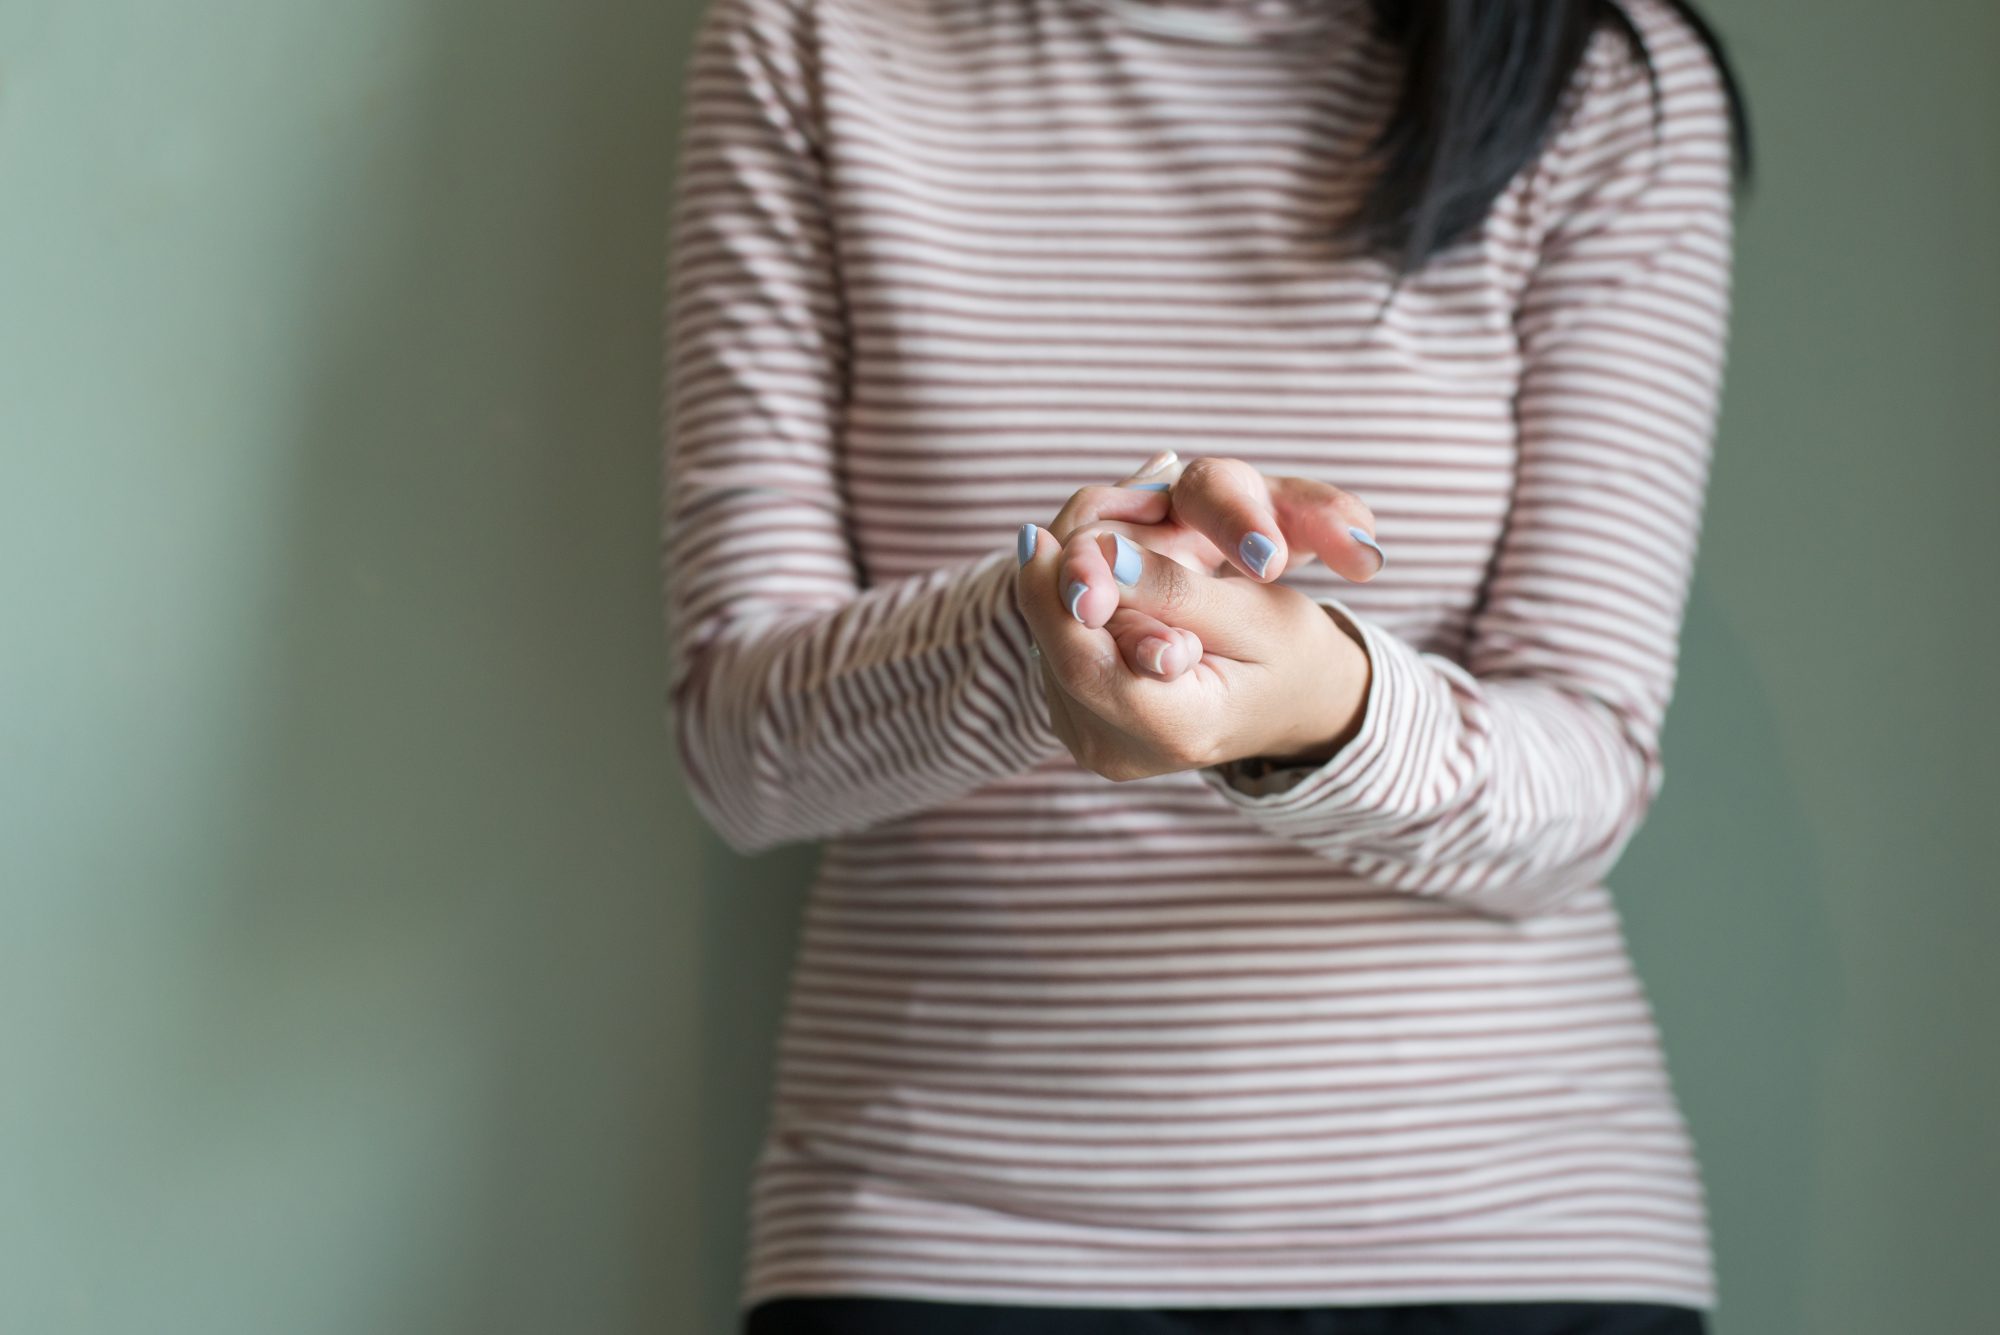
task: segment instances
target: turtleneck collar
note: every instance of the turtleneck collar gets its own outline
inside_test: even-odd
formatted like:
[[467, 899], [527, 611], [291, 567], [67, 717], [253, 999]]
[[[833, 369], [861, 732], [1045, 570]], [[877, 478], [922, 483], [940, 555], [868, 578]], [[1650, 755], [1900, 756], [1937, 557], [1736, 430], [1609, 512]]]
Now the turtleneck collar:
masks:
[[1134, 28], [1172, 36], [1229, 43], [1252, 43], [1315, 33], [1326, 28], [1333, 19], [1358, 6], [1359, 0], [1088, 0], [1093, 5]]

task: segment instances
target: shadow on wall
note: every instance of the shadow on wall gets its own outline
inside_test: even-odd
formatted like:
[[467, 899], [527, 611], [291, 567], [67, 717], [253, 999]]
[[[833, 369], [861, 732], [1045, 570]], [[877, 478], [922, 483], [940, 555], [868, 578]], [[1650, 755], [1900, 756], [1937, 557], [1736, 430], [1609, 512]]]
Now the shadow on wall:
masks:
[[1702, 1164], [1716, 1240], [1720, 1302], [1716, 1335], [1804, 1335], [1815, 1194], [1822, 1170], [1815, 1157], [1825, 1073], [1839, 1033], [1838, 965], [1813, 837], [1784, 764], [1777, 717], [1747, 645], [1698, 578], [1690, 601], [1678, 684], [1665, 743], [1667, 781], [1650, 817], [1611, 879], [1639, 970], [1663, 1031], [1670, 1067]]
[[780, 850], [748, 864], [712, 836], [705, 840], [699, 937], [702, 964], [700, 996], [699, 1141], [703, 1148], [698, 1191], [704, 1230], [699, 1296], [703, 1331], [720, 1335], [734, 1329], [748, 1224], [750, 1175], [767, 1126], [776, 1050], [808, 886], [819, 856], [815, 847]]
[[282, 1310], [288, 1331], [674, 1331], [687, 1328], [692, 1144], [681, 1054], [692, 1049], [691, 899], [675, 881], [696, 826], [674, 780], [658, 702], [663, 670], [656, 571], [659, 325], [672, 101], [692, 13], [632, 2], [577, 11], [530, 0], [448, 0], [408, 12], [368, 66], [378, 85], [342, 105], [377, 120], [363, 153], [328, 163], [320, 221], [297, 260], [320, 271], [318, 379], [282, 449], [295, 463], [268, 586], [266, 658], [252, 698], [261, 750], [246, 766], [236, 867], [208, 943], [199, 1047], [179, 1056], [190, 1083], [256, 1077], [257, 1087], [210, 1094], [216, 1118], [191, 1132], [179, 1158], [193, 1228], [160, 1259], [221, 1247], [245, 1281], [235, 1294], [202, 1297], [206, 1328], [249, 1329]]

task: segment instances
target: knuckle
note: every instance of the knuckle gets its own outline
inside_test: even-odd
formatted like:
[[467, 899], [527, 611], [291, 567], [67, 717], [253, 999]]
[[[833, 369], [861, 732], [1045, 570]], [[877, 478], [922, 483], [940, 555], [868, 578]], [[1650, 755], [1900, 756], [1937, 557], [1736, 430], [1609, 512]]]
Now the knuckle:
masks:
[[1075, 491], [1048, 527], [1059, 542], [1067, 542], [1078, 529], [1097, 520], [1098, 515], [1110, 505], [1119, 489], [1103, 484], [1088, 484]]
[[1329, 484], [1322, 484], [1326, 489], [1327, 499], [1347, 522], [1357, 523], [1372, 530], [1374, 525], [1374, 516], [1370, 507], [1355, 494], [1345, 489]]
[[1371, 508], [1357, 496], [1344, 490], [1336, 489], [1334, 498], [1337, 507], [1346, 519], [1372, 529], [1374, 525], [1374, 516]]
[[1186, 472], [1195, 474], [1202, 483], [1209, 485], [1239, 485], [1251, 476], [1260, 475], [1259, 470], [1239, 457], [1207, 455], [1198, 458], [1189, 464]]
[[1154, 580], [1154, 601], [1162, 619], [1171, 623], [1195, 611], [1200, 601], [1194, 572], [1177, 562], [1164, 562], [1159, 564]]
[[1226, 460], [1213, 456], [1200, 456], [1186, 463], [1181, 474], [1181, 481], [1196, 490], [1213, 484], [1226, 472]]

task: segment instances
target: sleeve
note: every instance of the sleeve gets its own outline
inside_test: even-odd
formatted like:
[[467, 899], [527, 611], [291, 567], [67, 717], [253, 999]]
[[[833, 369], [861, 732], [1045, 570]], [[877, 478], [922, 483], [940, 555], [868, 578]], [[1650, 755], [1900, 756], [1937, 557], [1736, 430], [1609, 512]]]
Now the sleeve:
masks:
[[1462, 660], [1419, 650], [1335, 597], [1318, 600], [1363, 644], [1373, 675], [1358, 734], [1324, 765], [1273, 771], [1212, 766], [1202, 778], [1244, 816], [1391, 891], [1430, 896], [1507, 918], [1548, 912], [1607, 873], [1639, 826], [1664, 780], [1658, 739], [1677, 671], [1678, 645], [1704, 504], [1726, 340], [1733, 218], [1727, 105], [1717, 69], [1691, 29], [1657, 18], [1644, 31], [1658, 82], [1617, 31], [1597, 34], [1568, 115], [1527, 184], [1542, 242], [1516, 314], [1523, 369], [1517, 397], [1519, 459], [1510, 515]]
[[669, 661], [666, 710], [696, 806], [731, 846], [744, 852], [859, 830], [943, 803], [1058, 753], [1027, 626], [1016, 605], [1011, 533], [986, 557], [864, 588], [840, 476], [839, 443], [849, 367], [849, 341], [815, 105], [808, 8], [794, 0], [713, 0], [698, 29], [689, 67], [670, 249], [661, 561]]

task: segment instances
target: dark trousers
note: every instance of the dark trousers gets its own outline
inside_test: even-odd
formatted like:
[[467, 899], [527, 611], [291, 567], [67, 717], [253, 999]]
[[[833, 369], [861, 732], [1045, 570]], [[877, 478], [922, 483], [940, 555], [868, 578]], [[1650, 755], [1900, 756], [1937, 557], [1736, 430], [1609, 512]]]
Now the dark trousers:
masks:
[[812, 1297], [772, 1299], [746, 1313], [742, 1335], [1706, 1335], [1707, 1327], [1700, 1312], [1675, 1306], [1597, 1302], [1448, 1304], [1358, 1307], [1121, 1309], [960, 1304], [901, 1299]]

